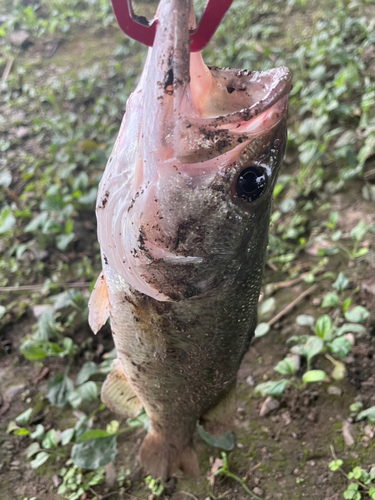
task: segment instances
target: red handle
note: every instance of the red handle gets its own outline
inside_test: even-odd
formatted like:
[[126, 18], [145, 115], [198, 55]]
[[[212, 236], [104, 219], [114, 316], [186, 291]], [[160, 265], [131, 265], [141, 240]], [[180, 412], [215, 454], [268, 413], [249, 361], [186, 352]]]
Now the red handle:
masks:
[[[156, 32], [157, 22], [155, 19], [147, 26], [138, 21], [133, 10], [131, 0], [111, 0], [115, 16], [120, 27], [126, 35], [148, 46], [153, 46]], [[197, 29], [190, 33], [191, 45], [191, 52], [197, 52], [202, 50], [209, 42], [219, 25], [222, 19], [234, 0], [208, 0], [200, 23]]]

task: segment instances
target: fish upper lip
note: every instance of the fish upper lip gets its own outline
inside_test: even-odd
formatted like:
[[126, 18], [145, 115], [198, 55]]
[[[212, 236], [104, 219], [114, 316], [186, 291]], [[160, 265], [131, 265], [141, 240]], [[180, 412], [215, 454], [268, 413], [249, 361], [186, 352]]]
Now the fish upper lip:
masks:
[[[199, 121], [201, 125], [214, 128], [227, 125], [238, 122], [247, 122], [258, 116], [272, 107], [276, 104], [283, 98], [289, 94], [292, 88], [292, 73], [288, 67], [279, 67], [275, 68], [275, 72], [279, 73], [275, 79], [277, 82], [275, 86], [269, 90], [268, 94], [266, 93], [265, 97], [246, 108], [213, 118], [200, 118]], [[259, 76], [263, 74], [267, 72], [259, 72]]]
[[247, 109], [241, 111], [245, 111], [253, 112], [251, 118], [258, 115], [262, 113], [273, 106], [277, 103], [283, 98], [289, 94], [292, 89], [292, 73], [288, 68], [284, 67], [280, 67], [275, 69], [284, 71], [284, 75], [280, 79], [276, 87], [272, 92], [271, 95], [254, 104], [254, 105]]
[[254, 109], [256, 115], [260, 114], [260, 113], [265, 111], [271, 107], [279, 101], [284, 97], [289, 94], [292, 88], [292, 73], [288, 68], [282, 67], [285, 72], [285, 76], [279, 80], [276, 89], [273, 90], [272, 95], [263, 99], [249, 108], [249, 112]]

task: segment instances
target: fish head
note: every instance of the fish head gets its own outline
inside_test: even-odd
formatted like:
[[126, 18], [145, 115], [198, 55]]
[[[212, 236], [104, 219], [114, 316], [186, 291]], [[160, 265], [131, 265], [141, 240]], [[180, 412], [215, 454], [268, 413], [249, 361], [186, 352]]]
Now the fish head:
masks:
[[287, 68], [281, 67], [262, 72], [206, 67], [200, 53], [189, 53], [189, 27], [194, 23], [189, 0], [162, 0], [157, 14], [158, 24], [154, 46], [150, 49], [140, 82], [128, 102], [126, 114], [100, 186], [97, 206], [98, 232], [102, 253], [104, 274], [113, 273], [131, 288], [159, 300], [179, 300], [195, 298], [227, 289], [238, 283], [250, 284], [261, 279], [268, 238], [268, 229], [273, 189], [286, 149], [286, 119], [289, 93], [291, 89], [291, 73]]

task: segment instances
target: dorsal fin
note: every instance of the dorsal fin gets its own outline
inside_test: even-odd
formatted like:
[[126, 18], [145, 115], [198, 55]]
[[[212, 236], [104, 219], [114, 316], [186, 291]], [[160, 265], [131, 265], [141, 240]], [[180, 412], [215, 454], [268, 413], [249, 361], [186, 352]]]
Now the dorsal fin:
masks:
[[93, 290], [88, 304], [89, 310], [89, 314], [88, 321], [92, 331], [96, 334], [106, 322], [109, 316], [109, 299], [108, 290], [106, 282], [105, 277], [102, 270], [99, 276]]

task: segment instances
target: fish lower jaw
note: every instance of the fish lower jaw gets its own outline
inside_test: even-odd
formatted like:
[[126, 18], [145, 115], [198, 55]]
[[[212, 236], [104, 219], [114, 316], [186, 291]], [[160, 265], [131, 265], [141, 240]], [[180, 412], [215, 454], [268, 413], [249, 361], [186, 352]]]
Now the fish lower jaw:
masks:
[[237, 135], [246, 137], [249, 142], [258, 136], [262, 135], [276, 126], [287, 114], [288, 102], [288, 94], [279, 100], [274, 104], [250, 120], [244, 120], [234, 124], [230, 124], [222, 128], [225, 128], [232, 133]]

